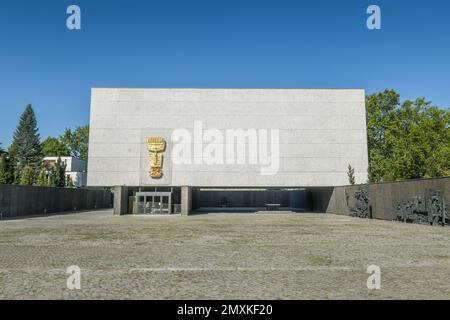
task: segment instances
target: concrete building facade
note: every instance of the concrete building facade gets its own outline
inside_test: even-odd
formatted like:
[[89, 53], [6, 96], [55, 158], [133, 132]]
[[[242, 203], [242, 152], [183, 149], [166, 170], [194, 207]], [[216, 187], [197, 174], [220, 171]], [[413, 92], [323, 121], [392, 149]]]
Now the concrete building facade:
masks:
[[[132, 89], [94, 88], [91, 98], [90, 135], [88, 170], [88, 186], [120, 186], [129, 190], [126, 197], [134, 197], [134, 212], [139, 205], [139, 197], [149, 192], [172, 193], [175, 187], [178, 200], [170, 201], [168, 212], [187, 211], [202, 208], [204, 203], [220, 208], [259, 208], [264, 204], [271, 204], [289, 208], [291, 203], [307, 202], [306, 190], [348, 184], [347, 170], [348, 164], [355, 168], [356, 183], [366, 183], [368, 163], [364, 90], [358, 89]], [[151, 143], [155, 145], [164, 143], [164, 150], [151, 152]], [[152, 195], [150, 207], [155, 206], [155, 199]], [[279, 190], [278, 195], [270, 195], [270, 191]], [[236, 190], [236, 195], [230, 195], [230, 190]], [[223, 192], [211, 195], [212, 191]], [[241, 194], [245, 199], [238, 200]], [[173, 205], [179, 205], [175, 211]]]

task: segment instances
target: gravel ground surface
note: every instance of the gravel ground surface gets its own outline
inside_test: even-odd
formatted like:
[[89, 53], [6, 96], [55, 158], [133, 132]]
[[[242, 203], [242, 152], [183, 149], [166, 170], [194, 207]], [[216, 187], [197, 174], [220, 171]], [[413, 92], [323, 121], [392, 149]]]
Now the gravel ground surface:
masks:
[[[185, 217], [113, 216], [111, 211], [97, 211], [47, 217], [0, 221], [0, 299], [380, 299], [428, 299], [435, 298], [450, 299], [450, 228], [405, 224], [394, 222], [358, 219], [341, 216], [318, 214], [213, 214]], [[368, 290], [366, 285], [368, 265], [377, 264], [381, 269], [381, 290]], [[74, 264], [81, 268], [81, 290], [68, 290], [66, 268]]]

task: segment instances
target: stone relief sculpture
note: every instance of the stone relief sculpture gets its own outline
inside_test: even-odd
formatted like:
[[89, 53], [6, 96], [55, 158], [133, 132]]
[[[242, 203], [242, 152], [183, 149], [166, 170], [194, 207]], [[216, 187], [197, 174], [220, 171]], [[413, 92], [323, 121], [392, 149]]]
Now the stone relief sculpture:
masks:
[[367, 185], [360, 185], [359, 190], [355, 192], [356, 203], [356, 207], [350, 208], [350, 216], [364, 218], [368, 218], [370, 217], [369, 212], [370, 207], [369, 206], [369, 200], [370, 202], [368, 187]]
[[147, 139], [147, 147], [150, 154], [150, 170], [149, 174], [151, 178], [158, 179], [163, 176], [163, 154], [162, 154], [165, 150], [166, 146], [166, 142], [164, 138], [158, 137], [151, 137]]
[[440, 190], [428, 189], [426, 191], [426, 197], [424, 201], [419, 195], [411, 199], [398, 202], [396, 208], [396, 220], [408, 223], [416, 223], [434, 225], [450, 225], [450, 217], [449, 206], [446, 202]]

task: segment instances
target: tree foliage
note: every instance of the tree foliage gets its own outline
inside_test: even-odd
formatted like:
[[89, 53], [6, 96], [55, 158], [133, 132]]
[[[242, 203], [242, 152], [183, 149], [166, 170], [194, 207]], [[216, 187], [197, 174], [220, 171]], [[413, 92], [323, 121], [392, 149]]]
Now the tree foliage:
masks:
[[355, 180], [354, 169], [349, 163], [347, 170], [347, 174], [349, 182], [350, 185], [354, 185], [355, 184]]
[[59, 156], [54, 166], [51, 167], [50, 171], [49, 186], [56, 187], [65, 187], [66, 185], [65, 173], [66, 169], [66, 163], [63, 162]]
[[0, 156], [0, 184], [12, 184], [14, 181], [14, 176], [13, 172], [14, 172], [11, 162], [7, 153], [3, 152]]
[[28, 164], [24, 166], [21, 172], [20, 183], [22, 185], [33, 185], [34, 181], [35, 174], [33, 168], [29, 165]]
[[[22, 114], [18, 125], [13, 136], [13, 141], [9, 152], [11, 160], [13, 161], [15, 168], [15, 180], [22, 182], [20, 178], [22, 172], [27, 166], [31, 168], [33, 176], [36, 173], [41, 165], [42, 159], [41, 147], [36, 118], [32, 106], [28, 105]], [[30, 174], [27, 170], [26, 174]]]
[[65, 130], [64, 134], [59, 138], [62, 143], [69, 149], [71, 156], [87, 161], [88, 157], [89, 132], [89, 126], [78, 127], [74, 130], [69, 129], [69, 128]]
[[66, 186], [69, 188], [74, 188], [75, 186], [75, 185], [72, 178], [70, 177], [72, 176], [67, 176]]
[[47, 170], [46, 168], [42, 168], [39, 173], [38, 178], [36, 184], [36, 185], [41, 187], [45, 187], [49, 186], [49, 179], [47, 174]]
[[47, 139], [43, 141], [41, 145], [42, 153], [45, 157], [60, 157], [68, 156], [72, 155], [68, 147], [58, 139], [53, 137], [48, 137]]
[[369, 152], [369, 182], [391, 181], [407, 179], [444, 176], [450, 174], [450, 113], [448, 109], [443, 109], [433, 106], [423, 98], [419, 98], [414, 101], [407, 100], [401, 103], [399, 94], [392, 90], [385, 90], [384, 92], [376, 93], [366, 97], [368, 146]]

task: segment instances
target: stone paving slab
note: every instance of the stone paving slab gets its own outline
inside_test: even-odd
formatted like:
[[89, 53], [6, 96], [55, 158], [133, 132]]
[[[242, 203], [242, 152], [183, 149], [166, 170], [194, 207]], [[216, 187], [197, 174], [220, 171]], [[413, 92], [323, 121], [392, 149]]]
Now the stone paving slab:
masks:
[[[110, 210], [56, 216], [0, 221], [0, 299], [411, 299], [450, 299], [450, 228], [405, 224], [395, 222], [359, 219], [342, 216], [322, 214], [209, 214], [186, 217], [163, 217], [113, 216]], [[380, 266], [382, 273], [382, 290], [367, 290], [367, 267], [373, 264]], [[66, 268], [74, 264], [81, 268], [81, 290], [68, 290]]]

